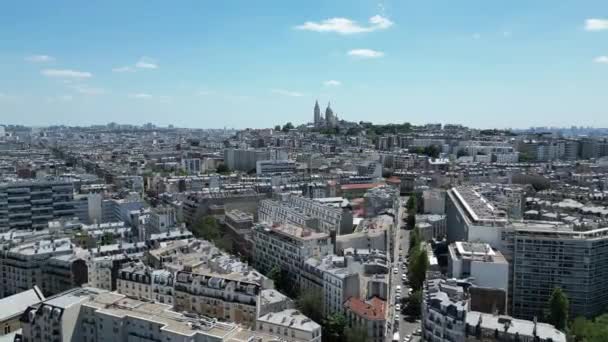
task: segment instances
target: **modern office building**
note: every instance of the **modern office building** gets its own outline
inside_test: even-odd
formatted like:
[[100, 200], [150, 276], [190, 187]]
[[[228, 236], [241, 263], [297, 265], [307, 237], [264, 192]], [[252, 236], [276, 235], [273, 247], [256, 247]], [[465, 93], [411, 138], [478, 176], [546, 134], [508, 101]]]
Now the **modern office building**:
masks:
[[276, 175], [288, 173], [294, 173], [297, 167], [297, 163], [292, 160], [260, 160], [256, 162], [256, 174], [259, 176], [266, 175]]
[[19, 181], [4, 183], [0, 183], [0, 232], [6, 231], [12, 229], [45, 229], [48, 225], [48, 221], [55, 219], [67, 218], [71, 219], [75, 216], [74, 201], [74, 187], [71, 181], [56, 179], [49, 180]]
[[449, 245], [448, 250], [449, 254], [448, 259], [448, 276], [453, 278], [462, 279], [469, 279], [477, 286], [497, 289], [501, 289], [507, 292], [509, 285], [509, 265], [500, 251], [493, 250], [490, 244], [459, 241]]
[[236, 149], [230, 148], [224, 150], [224, 162], [230, 170], [234, 170], [248, 172], [256, 169], [256, 162], [264, 160], [287, 160], [288, 158], [287, 152], [280, 150], [274, 150], [266, 149], [262, 150], [254, 149]]

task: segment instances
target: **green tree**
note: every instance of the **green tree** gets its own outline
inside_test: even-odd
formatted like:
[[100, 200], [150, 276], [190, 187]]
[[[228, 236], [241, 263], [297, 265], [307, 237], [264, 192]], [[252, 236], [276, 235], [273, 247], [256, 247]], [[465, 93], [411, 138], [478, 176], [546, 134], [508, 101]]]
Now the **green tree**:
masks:
[[272, 269], [268, 272], [267, 277], [273, 280], [276, 289], [283, 293], [292, 295], [293, 289], [289, 282], [288, 277], [285, 271], [280, 268], [280, 267], [275, 265]]
[[406, 300], [404, 297], [404, 310], [407, 315], [417, 317], [421, 316], [422, 294], [422, 290], [417, 290], [410, 295]]
[[[406, 227], [409, 229], [415, 229], [416, 227], [416, 217], [415, 213], [408, 213], [408, 215], [406, 219]], [[411, 241], [410, 244], [411, 246]], [[412, 235], [411, 233], [410, 235]]]
[[323, 306], [323, 300], [321, 292], [309, 290], [304, 290], [306, 291], [302, 291], [296, 300], [296, 305], [299, 310], [305, 315], [310, 318], [314, 321], [318, 323], [322, 323], [323, 314], [322, 310]]
[[553, 292], [548, 302], [548, 314], [547, 316], [549, 323], [553, 324], [556, 328], [563, 331], [567, 327], [569, 304], [567, 297], [559, 287], [556, 287]]
[[583, 317], [578, 317], [570, 324], [570, 339], [568, 340], [579, 342], [603, 342], [608, 341], [608, 314], [604, 314], [597, 317], [593, 320], [588, 320]]
[[283, 127], [282, 130], [283, 132], [287, 132], [295, 127], [293, 125], [291, 122], [287, 122]]
[[101, 240], [101, 244], [104, 245], [114, 244], [115, 242], [115, 238], [113, 234], [109, 232], [105, 232], [102, 236]]
[[[419, 230], [415, 225], [415, 220], [414, 222], [414, 227], [409, 236], [409, 246], [410, 254], [415, 253], [419, 246], [421, 242], [421, 235]], [[408, 216], [408, 220], [409, 218], [411, 216]], [[409, 225], [409, 220], [408, 222], [408, 227]]]
[[406, 202], [406, 207], [408, 210], [408, 212], [416, 212], [418, 207], [417, 201], [417, 197], [414, 195], [413, 195], [409, 197], [407, 203]]
[[367, 335], [367, 330], [361, 327], [354, 327], [350, 328], [345, 328], [343, 336], [343, 341], [346, 342], [365, 342], [368, 340]]
[[413, 258], [410, 262], [409, 273], [409, 277], [411, 286], [414, 291], [421, 289], [424, 282], [429, 264], [426, 249], [424, 248], [416, 248], [413, 252]]
[[469, 156], [469, 155], [467, 151], [463, 149], [459, 149], [461, 150], [458, 150], [457, 155], [456, 153], [457, 158], [463, 157], [465, 156]]
[[221, 232], [217, 220], [212, 216], [208, 215], [200, 218], [196, 220], [192, 227], [192, 232], [195, 237], [204, 239], [210, 241], [215, 241], [220, 238]]
[[323, 335], [327, 341], [336, 342], [341, 342], [344, 336], [344, 332], [346, 325], [346, 319], [344, 315], [340, 313], [334, 313], [326, 318], [323, 325], [325, 329]]
[[433, 145], [431, 145], [424, 148], [424, 154], [432, 158], [438, 158], [440, 153], [440, 149], [439, 146]]
[[281, 126], [280, 125], [276, 125], [274, 128], [274, 131], [281, 131]]
[[216, 171], [221, 174], [225, 174], [230, 172], [230, 170], [224, 163], [218, 165]]

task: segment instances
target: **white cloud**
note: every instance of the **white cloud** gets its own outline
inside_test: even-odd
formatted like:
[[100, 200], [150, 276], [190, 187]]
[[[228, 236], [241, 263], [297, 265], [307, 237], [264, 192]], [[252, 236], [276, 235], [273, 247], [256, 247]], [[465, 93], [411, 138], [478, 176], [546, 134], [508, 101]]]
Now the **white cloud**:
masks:
[[305, 95], [299, 92], [280, 89], [271, 89], [271, 92], [275, 94], [286, 96], [297, 97], [301, 97]]
[[329, 86], [327, 87], [334, 86], [340, 86], [341, 84], [341, 82], [336, 80], [329, 80], [327, 81], [323, 82], [324, 86]]
[[152, 95], [145, 93], [134, 93], [129, 95], [130, 98], [139, 99], [147, 99], [152, 97]]
[[45, 69], [41, 71], [41, 74], [47, 77], [57, 78], [78, 79], [83, 79], [90, 78], [93, 76], [90, 72], [86, 72], [66, 69]]
[[384, 52], [368, 49], [354, 49], [347, 52], [348, 55], [353, 57], [364, 58], [379, 58], [384, 56]]
[[51, 62], [55, 60], [52, 56], [44, 55], [30, 55], [32, 56], [28, 56], [24, 59], [28, 62], [37, 63], [44, 63]]
[[338, 17], [334, 18], [326, 19], [320, 22], [315, 22], [309, 21], [295, 27], [294, 29], [318, 32], [333, 32], [344, 35], [371, 32], [386, 29], [392, 26], [394, 23], [386, 17], [379, 15], [375, 15], [369, 19], [369, 26], [362, 26], [355, 21], [345, 18]]
[[139, 60], [135, 65], [135, 67], [143, 69], [155, 69], [159, 68], [157, 62], [153, 59], [144, 56], [139, 59]]
[[598, 56], [600, 57], [596, 57], [594, 60], [595, 63], [608, 64], [608, 56]]
[[135, 70], [133, 67], [127, 66], [123, 66], [121, 67], [117, 67], [112, 69], [112, 72], [118, 73], [135, 72]]
[[607, 19], [590, 18], [585, 21], [585, 30], [590, 31], [597, 31], [608, 30], [608, 19]]

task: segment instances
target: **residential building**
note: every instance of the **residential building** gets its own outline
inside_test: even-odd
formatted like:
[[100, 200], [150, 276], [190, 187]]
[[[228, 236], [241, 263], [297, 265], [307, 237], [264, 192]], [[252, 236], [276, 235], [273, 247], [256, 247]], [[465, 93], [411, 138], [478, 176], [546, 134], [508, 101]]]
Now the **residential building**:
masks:
[[303, 342], [307, 341], [314, 342], [321, 342], [322, 330], [320, 325], [301, 313], [295, 309], [287, 309], [282, 311], [268, 313], [257, 318], [256, 329], [258, 331], [279, 336], [281, 341], [292, 342]]
[[311, 258], [321, 258], [334, 253], [334, 249], [331, 238], [328, 234], [315, 232], [307, 228], [288, 224], [279, 224], [271, 225], [264, 222], [253, 227], [252, 231], [253, 251], [253, 260], [256, 269], [264, 273], [268, 273], [275, 267], [277, 267], [288, 275], [289, 279], [294, 286], [299, 285], [300, 271], [305, 261]]
[[20, 319], [22, 314], [28, 306], [39, 303], [45, 299], [45, 298], [40, 289], [35, 285], [32, 289], [24, 291], [2, 299], [0, 299], [0, 340], [2, 340], [1, 336], [7, 335], [19, 331], [21, 328], [21, 324]]
[[386, 327], [388, 311], [387, 302], [377, 297], [374, 297], [368, 301], [364, 301], [358, 298], [351, 297], [344, 303], [346, 319], [348, 328], [360, 329], [367, 332], [367, 337], [366, 341], [373, 342], [382, 342], [386, 341]]
[[254, 328], [256, 319], [260, 293], [262, 287], [259, 283], [240, 273], [223, 274], [207, 272], [203, 274], [181, 271], [176, 273], [175, 284], [175, 299], [174, 306], [177, 311], [186, 311], [216, 318], [223, 321], [230, 321], [249, 326]]
[[133, 263], [126, 264], [118, 271], [117, 284], [117, 292], [133, 298], [151, 300], [155, 299], [154, 295], [152, 292], [152, 269], [140, 262], [131, 262]]

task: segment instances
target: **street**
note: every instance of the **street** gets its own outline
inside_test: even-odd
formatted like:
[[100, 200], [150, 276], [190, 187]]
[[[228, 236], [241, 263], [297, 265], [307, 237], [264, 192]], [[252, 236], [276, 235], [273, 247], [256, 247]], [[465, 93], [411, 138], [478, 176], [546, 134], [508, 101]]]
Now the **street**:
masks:
[[[398, 215], [398, 229], [396, 229], [394, 238], [397, 243], [394, 244], [394, 248], [391, 269], [391, 289], [389, 313], [391, 330], [387, 337], [387, 341], [392, 341], [395, 332], [399, 332], [400, 342], [407, 341], [406, 336], [412, 336], [411, 341], [420, 341], [420, 336], [413, 336], [414, 332], [420, 328], [420, 321], [410, 322], [406, 321], [401, 313], [396, 310], [396, 304], [401, 302], [395, 299], [399, 291], [396, 289], [400, 288], [400, 296], [408, 295], [409, 287], [402, 282], [402, 277], [405, 273], [407, 277], [407, 268], [403, 268], [403, 262], [405, 262], [409, 248], [409, 230], [402, 229], [404, 225], [404, 219], [407, 215], [404, 206], [409, 197], [401, 197]], [[397, 313], [400, 317], [397, 323], [394, 318]], [[397, 273], [393, 272], [397, 267]], [[401, 256], [401, 261], [398, 260]]]

